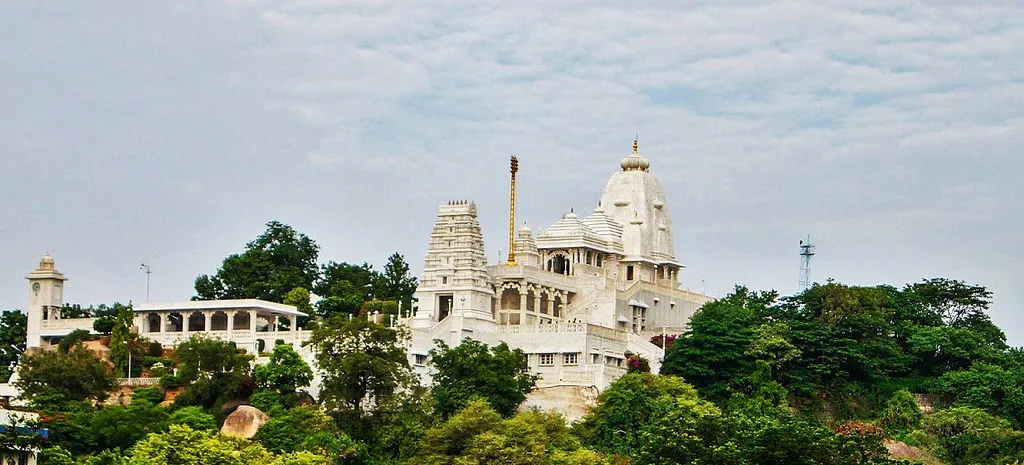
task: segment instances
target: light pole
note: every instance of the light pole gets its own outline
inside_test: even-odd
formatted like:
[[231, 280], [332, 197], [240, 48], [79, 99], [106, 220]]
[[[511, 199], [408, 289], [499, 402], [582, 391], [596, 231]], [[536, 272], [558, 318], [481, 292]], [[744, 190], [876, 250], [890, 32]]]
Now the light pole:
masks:
[[140, 269], [146, 273], [147, 286], [146, 287], [146, 301], [149, 302], [150, 296], [150, 279], [151, 271], [150, 266], [144, 263], [140, 263]]
[[130, 384], [131, 376], [131, 348], [128, 340], [123, 341], [123, 342], [126, 346], [128, 350], [128, 365], [126, 373], [127, 373], [127, 378]]

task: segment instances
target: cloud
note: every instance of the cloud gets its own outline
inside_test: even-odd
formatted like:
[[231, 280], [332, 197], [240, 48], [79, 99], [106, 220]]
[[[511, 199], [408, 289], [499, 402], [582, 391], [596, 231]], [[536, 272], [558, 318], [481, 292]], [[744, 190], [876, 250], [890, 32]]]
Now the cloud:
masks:
[[[67, 4], [65, 10], [23, 5], [0, 6], [0, 55], [11, 58], [16, 73], [0, 73], [0, 130], [16, 161], [0, 178], [8, 192], [28, 192], [34, 169], [28, 157], [61, 159], [54, 172], [59, 197], [73, 197], [75, 211], [110, 213], [86, 202], [115, 195], [93, 184], [162, 185], [160, 197], [137, 198], [138, 206], [127, 206], [112, 241], [124, 240], [134, 220], [162, 232], [193, 225], [175, 241], [151, 244], [169, 258], [187, 244], [190, 261], [171, 264], [169, 298], [186, 298], [192, 278], [255, 236], [262, 221], [281, 217], [320, 231], [327, 258], [372, 261], [400, 249], [418, 269], [437, 202], [472, 197], [479, 204], [490, 257], [504, 241], [505, 161], [512, 152], [522, 160], [521, 213], [541, 228], [572, 207], [591, 207], [638, 131], [643, 151], [666, 190], [689, 286], [705, 279], [714, 293], [726, 292], [736, 280], [789, 293], [796, 282], [795, 242], [809, 232], [820, 238], [821, 275], [894, 282], [940, 273], [996, 286], [996, 316], [1024, 304], [1024, 295], [1009, 284], [1024, 278], [1006, 259], [1024, 260], [1020, 248], [977, 248], [976, 243], [1019, 243], [1021, 187], [1014, 174], [1024, 170], [1024, 51], [1024, 6], [1013, 2], [825, 1], [753, 0], [610, 2], [404, 2], [321, 0], [237, 0], [186, 6], [142, 6], [128, 1], [99, 13]], [[62, 239], [39, 225], [16, 229], [18, 248], [34, 249]], [[20, 303], [17, 272], [1, 276], [0, 297]], [[108, 250], [108, 243], [63, 243], [70, 256], [85, 248]], [[1024, 344], [1024, 325], [1000, 319], [1017, 344]], [[98, 279], [86, 283], [113, 295], [123, 291]], [[24, 207], [14, 207], [9, 218], [37, 218]], [[148, 202], [160, 202], [160, 217], [147, 214]], [[54, 205], [56, 219], [73, 208]], [[23, 252], [15, 265], [37, 261]]]

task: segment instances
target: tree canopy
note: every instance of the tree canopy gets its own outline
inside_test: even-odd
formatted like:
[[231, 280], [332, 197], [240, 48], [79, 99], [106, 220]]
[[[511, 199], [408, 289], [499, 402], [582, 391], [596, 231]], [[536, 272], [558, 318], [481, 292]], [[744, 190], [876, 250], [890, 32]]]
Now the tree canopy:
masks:
[[317, 367], [322, 376], [320, 400], [328, 411], [349, 423], [357, 423], [363, 420], [365, 408], [381, 403], [412, 383], [412, 377], [403, 341], [405, 336], [395, 329], [373, 323], [362, 318], [349, 319], [334, 317], [314, 329], [309, 344], [315, 353]]
[[266, 231], [248, 243], [242, 253], [228, 256], [214, 275], [200, 275], [195, 282], [196, 300], [255, 298], [276, 302], [283, 302], [288, 293], [297, 287], [312, 289], [319, 276], [318, 259], [319, 247], [313, 240], [289, 226], [276, 221], [272, 221], [266, 224]]
[[42, 398], [56, 398], [73, 401], [100, 400], [106, 397], [116, 383], [110, 366], [95, 355], [92, 351], [81, 346], [76, 346], [67, 352], [55, 351], [46, 351], [24, 356], [21, 361], [19, 369], [19, 378], [16, 385], [24, 397], [30, 400]]
[[530, 373], [526, 354], [520, 349], [511, 350], [504, 342], [492, 347], [480, 342], [466, 337], [458, 346], [450, 347], [441, 340], [435, 341], [435, 348], [430, 351], [431, 364], [434, 368], [432, 392], [435, 399], [435, 410], [441, 417], [446, 417], [466, 407], [471, 399], [479, 397], [487, 401], [497, 412], [506, 417], [511, 416], [534, 388], [536, 377]]
[[5, 310], [0, 313], [0, 382], [6, 382], [13, 372], [15, 366], [25, 350], [26, 346], [27, 316], [19, 310]]

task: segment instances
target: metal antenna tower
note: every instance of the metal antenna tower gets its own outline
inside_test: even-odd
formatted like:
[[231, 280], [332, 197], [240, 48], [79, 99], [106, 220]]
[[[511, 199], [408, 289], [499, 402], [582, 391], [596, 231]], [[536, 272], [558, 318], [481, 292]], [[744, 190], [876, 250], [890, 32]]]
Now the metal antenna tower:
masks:
[[800, 251], [801, 261], [800, 278], [798, 287], [800, 292], [806, 291], [810, 286], [810, 258], [815, 255], [815, 245], [811, 243], [808, 235], [805, 243], [804, 239], [800, 241]]
[[144, 271], [146, 275], [147, 282], [146, 295], [146, 301], [149, 302], [150, 296], [150, 282], [151, 270], [150, 266], [144, 263], [140, 263], [140, 270]]

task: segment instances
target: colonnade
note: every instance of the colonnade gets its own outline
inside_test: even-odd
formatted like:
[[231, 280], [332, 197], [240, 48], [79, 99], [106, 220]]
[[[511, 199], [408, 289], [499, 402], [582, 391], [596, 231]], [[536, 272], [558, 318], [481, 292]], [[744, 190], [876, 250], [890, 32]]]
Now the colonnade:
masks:
[[568, 305], [568, 291], [531, 283], [505, 282], [497, 291], [496, 319], [501, 324], [506, 325], [529, 324], [551, 324], [562, 320], [565, 307]]
[[[144, 335], [151, 336], [181, 334], [185, 340], [193, 333], [223, 333], [229, 341], [238, 336], [240, 338], [255, 338], [257, 334], [281, 334], [298, 333], [297, 315], [248, 310], [215, 310], [166, 310], [145, 312], [140, 314], [139, 328]], [[287, 319], [289, 329], [281, 331], [281, 318]], [[258, 325], [260, 319], [266, 321], [265, 325]]]

